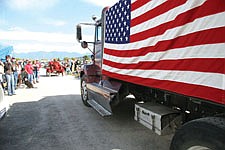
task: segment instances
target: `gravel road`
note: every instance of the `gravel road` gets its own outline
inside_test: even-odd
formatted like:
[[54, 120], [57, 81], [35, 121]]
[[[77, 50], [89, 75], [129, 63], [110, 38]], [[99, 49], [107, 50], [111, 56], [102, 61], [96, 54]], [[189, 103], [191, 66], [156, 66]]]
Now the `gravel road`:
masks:
[[40, 83], [36, 84], [34, 89], [21, 88], [16, 91], [16, 96], [5, 96], [11, 105], [8, 115], [0, 123], [0, 150], [168, 150], [171, 139], [171, 136], [158, 136], [150, 130], [136, 122], [133, 118], [134, 113], [133, 104], [131, 101], [126, 101], [118, 106], [113, 116], [103, 118], [91, 108], [85, 107], [82, 103], [79, 92], [80, 81], [71, 76], [57, 76], [53, 77], [42, 77]]

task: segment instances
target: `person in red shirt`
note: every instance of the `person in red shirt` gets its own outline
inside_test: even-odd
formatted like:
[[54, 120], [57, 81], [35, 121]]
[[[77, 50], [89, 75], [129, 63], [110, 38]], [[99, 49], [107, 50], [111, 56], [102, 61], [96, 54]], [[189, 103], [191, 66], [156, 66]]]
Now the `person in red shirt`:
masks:
[[25, 71], [27, 74], [28, 82], [29, 80], [32, 84], [33, 80], [33, 72], [34, 68], [31, 62], [32, 61], [28, 61], [28, 62], [25, 67]]

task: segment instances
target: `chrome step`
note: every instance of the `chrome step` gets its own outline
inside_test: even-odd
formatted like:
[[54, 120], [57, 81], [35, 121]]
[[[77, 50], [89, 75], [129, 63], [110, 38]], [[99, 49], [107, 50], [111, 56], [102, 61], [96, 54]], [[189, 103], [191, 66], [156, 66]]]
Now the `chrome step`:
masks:
[[89, 100], [87, 101], [90, 106], [92, 106], [92, 108], [94, 108], [102, 117], [103, 115], [103, 117], [112, 115], [113, 114], [106, 109], [97, 103], [97, 102], [93, 100]]

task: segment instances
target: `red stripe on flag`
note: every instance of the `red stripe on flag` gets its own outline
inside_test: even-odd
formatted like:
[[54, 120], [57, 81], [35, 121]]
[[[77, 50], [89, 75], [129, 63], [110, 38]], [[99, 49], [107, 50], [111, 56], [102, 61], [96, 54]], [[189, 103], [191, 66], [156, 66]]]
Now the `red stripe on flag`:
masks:
[[133, 3], [132, 2], [131, 9], [133, 11], [144, 5], [150, 1], [152, 0], [138, 0], [136, 1]]
[[117, 63], [110, 61], [104, 59], [103, 61], [105, 65], [120, 69], [137, 69], [152, 70], [156, 69], [157, 70], [171, 70], [188, 71], [207, 72], [216, 73], [220, 73], [225, 74], [224, 64], [225, 62], [225, 58], [223, 59], [211, 59], [207, 58], [203, 59], [197, 58], [199, 59], [193, 59], [173, 60], [166, 60], [155, 62], [140, 62], [137, 64], [125, 64]]
[[174, 20], [160, 25], [154, 28], [137, 33], [130, 36], [130, 42], [134, 42], [146, 39], [150, 37], [160, 35], [167, 31], [166, 30], [180, 26], [184, 25], [190, 22], [193, 22], [195, 19], [218, 13], [223, 12], [225, 11], [225, 6], [220, 4], [221, 0], [215, 0], [211, 1], [206, 1], [203, 5], [188, 11], [177, 16]]
[[[157, 52], [169, 50], [177, 48], [181, 48], [185, 47], [201, 45], [207, 44], [224, 43], [225, 41], [225, 36], [224, 38], [225, 32], [225, 27], [219, 27], [221, 28], [210, 29], [193, 33], [175, 38], [176, 39], [161, 41], [156, 44], [157, 45], [142, 48], [138, 49], [128, 50], [117, 50], [109, 49], [105, 48], [104, 51], [105, 54], [114, 55], [112, 56], [126, 57], [143, 56], [150, 52]], [[212, 51], [213, 53], [213, 48]]]
[[169, 0], [164, 3], [154, 8], [143, 14], [138, 17], [135, 18], [131, 20], [131, 27], [135, 26], [146, 21], [151, 19], [168, 11], [185, 3], [186, 3], [187, 0], [181, 0], [177, 1], [171, 0]]
[[164, 90], [170, 91], [181, 94], [193, 97], [196, 97], [209, 100], [217, 103], [224, 104], [225, 104], [225, 99], [224, 94], [225, 96], [225, 91], [223, 90], [218, 89], [204, 86], [198, 85], [189, 84], [178, 82], [169, 81], [165, 80], [160, 80], [144, 78], [130, 76], [126, 75], [122, 75], [106, 71], [107, 70], [103, 70], [103, 74], [108, 76], [114, 78], [125, 81], [141, 85], [153, 88], [156, 88]]

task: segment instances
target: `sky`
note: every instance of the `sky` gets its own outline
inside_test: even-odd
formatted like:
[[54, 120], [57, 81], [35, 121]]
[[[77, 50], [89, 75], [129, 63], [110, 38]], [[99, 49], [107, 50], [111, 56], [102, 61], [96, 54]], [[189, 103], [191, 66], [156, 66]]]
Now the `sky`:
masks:
[[0, 0], [0, 43], [13, 46], [15, 53], [20, 53], [36, 51], [61, 51], [83, 53], [87, 53], [88, 51], [81, 48], [79, 43], [76, 40], [76, 32], [75, 28], [78, 23], [83, 22], [92, 22], [91, 16], [95, 15], [100, 17], [102, 9], [106, 6], [111, 6], [119, 0]]

